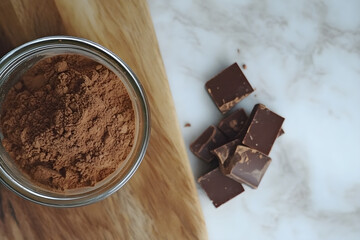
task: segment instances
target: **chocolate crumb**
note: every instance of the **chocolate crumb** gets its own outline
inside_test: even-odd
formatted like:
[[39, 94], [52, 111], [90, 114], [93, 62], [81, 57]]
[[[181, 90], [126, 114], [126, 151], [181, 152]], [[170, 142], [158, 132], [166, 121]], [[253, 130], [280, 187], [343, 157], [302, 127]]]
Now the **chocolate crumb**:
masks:
[[189, 123], [187, 123], [183, 126], [186, 127], [191, 127], [191, 124]]
[[245, 69], [247, 69], [247, 65], [246, 64], [242, 64], [242, 68]]

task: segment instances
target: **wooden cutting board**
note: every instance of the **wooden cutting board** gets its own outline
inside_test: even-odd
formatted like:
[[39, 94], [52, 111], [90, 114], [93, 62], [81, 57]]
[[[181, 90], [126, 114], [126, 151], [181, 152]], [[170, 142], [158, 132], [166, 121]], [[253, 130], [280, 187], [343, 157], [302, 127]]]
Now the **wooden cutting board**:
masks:
[[146, 0], [125, 1], [109, 0], [103, 1], [97, 0], [0, 0], [0, 56], [18, 45], [43, 36], [63, 34], [86, 38], [99, 43], [119, 55], [135, 72], [145, 88], [151, 108], [152, 126], [150, 143], [145, 157], [140, 167], [131, 180], [115, 194], [103, 201], [86, 207], [67, 209], [60, 209], [41, 206], [22, 199], [2, 186], [0, 188], [0, 239], [206, 239], [207, 234], [192, 175], [177, 121], [173, 103]]

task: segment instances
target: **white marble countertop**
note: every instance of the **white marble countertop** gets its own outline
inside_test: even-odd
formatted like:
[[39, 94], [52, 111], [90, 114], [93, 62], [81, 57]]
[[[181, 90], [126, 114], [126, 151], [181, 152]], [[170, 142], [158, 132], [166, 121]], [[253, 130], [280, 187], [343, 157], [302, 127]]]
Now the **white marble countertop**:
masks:
[[[187, 146], [210, 124], [216, 124], [221, 116], [205, 90], [204, 83], [221, 70], [234, 62], [248, 65], [244, 73], [256, 91], [236, 106], [243, 107], [249, 113], [255, 103], [261, 102], [287, 119], [283, 126], [286, 134], [277, 140], [270, 155], [273, 160], [258, 190], [246, 188], [244, 193], [216, 209], [203, 191], [197, 186], [199, 196], [206, 222], [210, 239], [360, 239], [360, 39], [360, 1], [311, 1], [259, 1], [241, 0], [183, 1], [149, 0], [150, 8], [184, 139]], [[208, 167], [187, 150], [195, 179]], [[184, 127], [189, 122], [192, 127]]]

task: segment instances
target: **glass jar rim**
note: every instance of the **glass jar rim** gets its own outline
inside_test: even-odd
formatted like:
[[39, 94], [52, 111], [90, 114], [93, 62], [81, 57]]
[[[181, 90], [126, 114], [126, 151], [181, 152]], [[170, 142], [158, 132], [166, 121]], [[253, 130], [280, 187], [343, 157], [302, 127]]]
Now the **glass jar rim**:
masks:
[[73, 198], [55, 198], [42, 195], [34, 191], [27, 189], [18, 182], [13, 180], [6, 170], [0, 164], [0, 181], [8, 188], [20, 196], [33, 202], [48, 206], [59, 207], [73, 207], [87, 205], [101, 200], [111, 195], [123, 186], [133, 175], [138, 168], [145, 154], [148, 144], [150, 136], [150, 114], [148, 106], [148, 102], [143, 88], [140, 82], [134, 73], [126, 63], [118, 56], [106, 48], [96, 43], [86, 39], [69, 36], [48, 36], [28, 42], [12, 50], [3, 56], [0, 60], [0, 85], [3, 85], [2, 74], [12, 64], [19, 58], [30, 52], [41, 51], [36, 49], [40, 48], [50, 49], [55, 46], [69, 47], [74, 46], [85, 49], [98, 57], [110, 59], [112, 63], [122, 70], [139, 100], [141, 108], [139, 112], [145, 124], [142, 130], [142, 132], [137, 134], [141, 136], [140, 143], [140, 150], [138, 151], [136, 159], [125, 173], [118, 183], [110, 187], [104, 192], [98, 195], [94, 194], [90, 197], [86, 196]]

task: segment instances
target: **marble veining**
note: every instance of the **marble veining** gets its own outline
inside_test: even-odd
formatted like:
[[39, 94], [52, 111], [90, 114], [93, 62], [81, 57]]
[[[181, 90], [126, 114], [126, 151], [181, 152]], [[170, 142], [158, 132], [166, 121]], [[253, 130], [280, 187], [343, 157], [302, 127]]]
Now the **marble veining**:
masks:
[[[270, 155], [272, 161], [258, 189], [254, 190], [247, 188], [244, 193], [216, 210], [198, 185], [198, 192], [207, 225], [210, 239], [360, 239], [360, 99], [360, 0], [341, 1], [332, 0], [326, 1], [285, 1], [217, 0], [201, 1], [187, 0], [181, 1], [149, 0], [149, 4], [186, 147], [210, 124], [216, 124], [221, 119], [221, 115], [204, 89], [205, 82], [224, 68], [235, 62], [248, 66], [243, 71], [256, 91], [238, 104], [237, 108], [243, 107], [248, 114], [255, 103], [263, 103], [268, 107], [286, 118], [284, 125], [285, 134], [277, 140]], [[188, 155], [195, 179], [208, 170], [208, 165], [195, 157], [188, 149]], [[189, 122], [192, 127], [184, 127]]]

